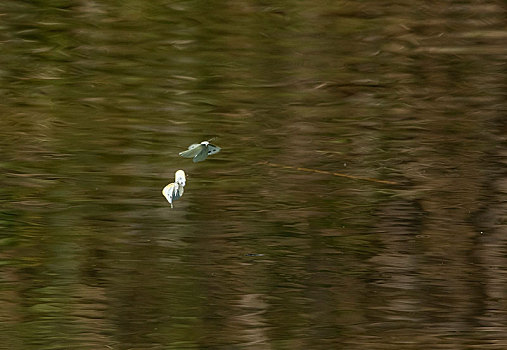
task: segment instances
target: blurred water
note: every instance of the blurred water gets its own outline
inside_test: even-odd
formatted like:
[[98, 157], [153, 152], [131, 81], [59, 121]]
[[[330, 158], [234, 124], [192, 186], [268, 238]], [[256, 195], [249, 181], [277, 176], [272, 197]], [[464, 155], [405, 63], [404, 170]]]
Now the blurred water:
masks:
[[[0, 349], [505, 349], [507, 345], [506, 124], [505, 5], [497, 1], [464, 1], [457, 3], [370, 1], [355, 2], [247, 1], [28, 1], [4, 0], [0, 5], [0, 274]], [[177, 155], [190, 144], [214, 137], [223, 151], [198, 164]], [[188, 175], [185, 194], [171, 210], [160, 191], [181, 167]], [[397, 182], [397, 186], [331, 175], [325, 172]]]

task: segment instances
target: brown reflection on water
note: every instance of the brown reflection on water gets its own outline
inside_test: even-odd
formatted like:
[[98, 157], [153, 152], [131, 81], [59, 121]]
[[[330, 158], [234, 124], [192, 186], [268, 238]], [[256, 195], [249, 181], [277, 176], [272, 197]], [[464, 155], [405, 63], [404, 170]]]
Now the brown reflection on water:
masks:
[[[327, 349], [341, 347], [349, 349], [450, 349], [461, 348], [504, 349], [507, 345], [506, 265], [505, 96], [505, 10], [498, 1], [431, 4], [424, 2], [275, 2], [269, 6], [247, 1], [199, 3], [77, 1], [68, 4], [6, 1], [0, 5], [2, 23], [0, 69], [0, 147], [2, 151], [0, 189], [0, 345], [9, 349], [111, 348], [116, 349]], [[177, 156], [189, 144], [214, 137], [223, 151], [198, 165]], [[160, 191], [181, 167], [189, 174], [186, 192], [171, 211]], [[397, 182], [397, 185], [339, 177], [332, 173]]]

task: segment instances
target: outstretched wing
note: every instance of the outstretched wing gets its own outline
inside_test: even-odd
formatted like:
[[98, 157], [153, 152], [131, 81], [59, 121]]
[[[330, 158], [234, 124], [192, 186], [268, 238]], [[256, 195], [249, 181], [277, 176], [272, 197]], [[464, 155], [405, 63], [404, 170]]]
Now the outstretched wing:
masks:
[[205, 150], [205, 146], [201, 144], [192, 144], [187, 150], [179, 153], [179, 155], [185, 158], [193, 158], [199, 154], [204, 148]]
[[217, 153], [221, 150], [221, 148], [215, 145], [209, 144], [207, 147], [207, 154], [210, 155]]
[[193, 159], [193, 161], [194, 163], [202, 161], [206, 159], [208, 155], [208, 152], [206, 146], [203, 145], [202, 149], [200, 151]]

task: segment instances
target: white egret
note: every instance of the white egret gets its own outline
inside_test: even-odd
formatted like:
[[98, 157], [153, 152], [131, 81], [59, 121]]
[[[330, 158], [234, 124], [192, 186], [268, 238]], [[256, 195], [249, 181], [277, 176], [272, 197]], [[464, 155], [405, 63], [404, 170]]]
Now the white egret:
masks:
[[185, 158], [193, 158], [194, 163], [205, 160], [208, 156], [220, 152], [221, 148], [215, 145], [209, 143], [209, 141], [204, 141], [198, 144], [193, 144], [189, 146], [187, 150], [179, 153], [179, 155]]
[[171, 208], [173, 208], [173, 200], [179, 199], [183, 195], [184, 191], [184, 187], [186, 183], [186, 176], [184, 170], [178, 170], [175, 174], [175, 182], [169, 184], [163, 188], [162, 193], [163, 195], [171, 205]]

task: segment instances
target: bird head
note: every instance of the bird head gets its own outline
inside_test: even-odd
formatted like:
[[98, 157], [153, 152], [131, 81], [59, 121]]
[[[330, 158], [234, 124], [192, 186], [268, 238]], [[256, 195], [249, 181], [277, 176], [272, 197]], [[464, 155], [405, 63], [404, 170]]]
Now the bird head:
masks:
[[182, 170], [177, 170], [175, 174], [175, 185], [178, 185], [184, 187], [186, 183], [186, 176], [184, 171]]

